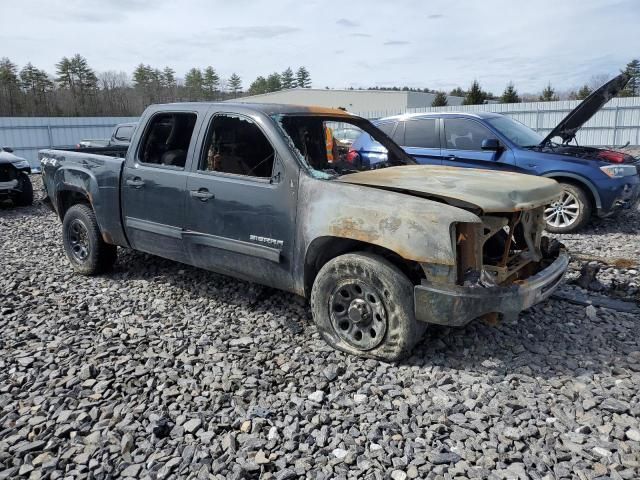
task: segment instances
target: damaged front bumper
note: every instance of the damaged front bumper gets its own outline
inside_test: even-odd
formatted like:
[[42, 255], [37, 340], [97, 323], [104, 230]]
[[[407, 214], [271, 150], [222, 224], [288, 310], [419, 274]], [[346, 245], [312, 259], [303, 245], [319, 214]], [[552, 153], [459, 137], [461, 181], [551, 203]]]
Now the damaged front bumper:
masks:
[[414, 292], [415, 313], [418, 320], [430, 323], [452, 326], [462, 326], [477, 318], [490, 313], [499, 313], [508, 319], [516, 318], [520, 312], [548, 298], [558, 286], [566, 271], [569, 261], [569, 254], [562, 248], [553, 263], [534, 275], [507, 287], [489, 287], [475, 286], [471, 287], [431, 284], [426, 282], [415, 287]]

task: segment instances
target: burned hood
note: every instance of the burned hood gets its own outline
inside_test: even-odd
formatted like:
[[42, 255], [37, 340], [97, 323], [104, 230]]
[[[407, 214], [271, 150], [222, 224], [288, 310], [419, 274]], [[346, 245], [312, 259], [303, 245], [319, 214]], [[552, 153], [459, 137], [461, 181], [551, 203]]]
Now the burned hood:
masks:
[[545, 138], [540, 145], [545, 146], [553, 137], [561, 137], [564, 142], [568, 142], [574, 138], [578, 130], [596, 114], [609, 100], [617, 95], [626, 85], [630, 79], [629, 75], [622, 73], [606, 83], [594, 91], [565, 117]]
[[555, 180], [542, 177], [509, 172], [453, 167], [416, 165], [407, 165], [366, 171], [340, 176], [337, 181], [368, 186], [409, 193], [421, 196], [442, 199], [453, 205], [479, 208], [485, 213], [523, 210], [549, 204], [561, 194], [561, 188]]

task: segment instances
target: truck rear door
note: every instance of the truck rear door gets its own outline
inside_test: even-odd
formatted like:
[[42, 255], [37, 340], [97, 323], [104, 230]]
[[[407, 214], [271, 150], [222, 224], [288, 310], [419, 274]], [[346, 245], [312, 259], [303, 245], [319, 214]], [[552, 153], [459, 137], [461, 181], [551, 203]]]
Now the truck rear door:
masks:
[[248, 115], [232, 113], [214, 113], [203, 132], [201, 144], [187, 181], [185, 245], [189, 253], [192, 264], [238, 277], [284, 289], [291, 288], [291, 274], [294, 240], [298, 169], [284, 163], [278, 153], [278, 145], [284, 143], [277, 134]]
[[194, 132], [198, 123], [197, 113], [188, 111], [153, 112], [149, 117], [143, 132], [136, 143], [136, 148], [131, 147], [128, 153], [121, 179], [123, 220], [128, 239], [134, 249], [179, 261], [186, 262], [187, 258], [183, 243], [182, 232], [185, 222], [185, 207], [188, 159], [192, 158]]

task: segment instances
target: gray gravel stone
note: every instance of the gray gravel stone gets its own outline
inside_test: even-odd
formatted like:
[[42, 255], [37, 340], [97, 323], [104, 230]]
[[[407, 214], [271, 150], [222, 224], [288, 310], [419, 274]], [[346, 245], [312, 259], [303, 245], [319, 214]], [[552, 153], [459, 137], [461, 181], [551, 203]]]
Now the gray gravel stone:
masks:
[[[490, 326], [478, 321], [461, 328], [430, 327], [411, 358], [391, 364], [357, 358], [330, 349], [312, 324], [308, 305], [294, 296], [121, 248], [114, 271], [93, 278], [74, 275], [61, 249], [60, 222], [38, 200], [33, 207], [17, 208], [0, 204], [0, 373], [0, 478], [70, 478], [196, 478], [200, 479], [287, 478], [379, 480], [395, 475], [432, 480], [449, 478], [640, 479], [640, 394], [640, 323], [633, 315], [598, 307], [594, 318], [581, 306], [553, 299], [522, 312], [517, 321]], [[624, 212], [620, 218], [594, 221], [583, 233], [560, 237], [575, 253], [640, 262], [640, 213]], [[599, 263], [595, 280], [604, 289], [585, 293], [627, 300], [638, 300], [638, 268]], [[573, 282], [585, 261], [573, 261], [563, 290], [586, 292]], [[38, 193], [40, 177], [33, 177]]]

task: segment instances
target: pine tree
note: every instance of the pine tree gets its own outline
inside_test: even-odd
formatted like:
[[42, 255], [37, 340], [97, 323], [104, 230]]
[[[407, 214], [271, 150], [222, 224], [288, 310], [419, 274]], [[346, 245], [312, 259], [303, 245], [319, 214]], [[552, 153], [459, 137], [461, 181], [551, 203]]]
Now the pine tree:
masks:
[[450, 91], [450, 95], [453, 96], [461, 97], [465, 97], [467, 93], [462, 89], [459, 87], [457, 87]]
[[147, 65], [140, 63], [133, 72], [133, 76], [134, 86], [138, 88], [144, 89], [149, 87], [151, 82], [151, 67]]
[[512, 82], [510, 82], [506, 87], [502, 94], [500, 98], [500, 103], [517, 103], [522, 102]]
[[249, 87], [248, 92], [251, 95], [257, 95], [267, 93], [267, 80], [262, 76], [258, 76], [251, 84]]
[[162, 72], [162, 77], [161, 75], [162, 83], [163, 88], [174, 88], [177, 84], [175, 76], [175, 71], [169, 67], [165, 67]]
[[555, 91], [551, 85], [551, 83], [549, 83], [542, 92], [542, 93], [539, 98], [539, 101], [556, 101], [558, 100], [558, 96], [556, 95]]
[[431, 105], [432, 107], [436, 107], [447, 106], [448, 104], [447, 97], [445, 93], [446, 92], [438, 91], [435, 96], [434, 100], [433, 100]]
[[587, 98], [592, 92], [591, 88], [587, 85], [585, 83], [575, 95], [576, 99], [583, 100]]
[[620, 92], [619, 96], [629, 97], [634, 96], [640, 96], [640, 60], [635, 59], [628, 63], [624, 71], [626, 73], [631, 77], [624, 89]]
[[277, 91], [282, 89], [281, 77], [279, 73], [274, 72], [268, 76], [266, 80], [267, 86], [267, 92], [272, 92]]
[[97, 106], [95, 102], [91, 104], [95, 99], [97, 92], [97, 77], [94, 71], [90, 68], [86, 59], [77, 53], [72, 58], [64, 57], [56, 64], [57, 82], [60, 88], [67, 90], [70, 92], [75, 114], [78, 115], [82, 114], [93, 113], [93, 107]]
[[302, 65], [298, 70], [296, 75], [297, 81], [297, 86], [300, 88], [311, 88], [311, 80], [310, 75], [307, 69]]
[[3, 57], [0, 61], [0, 115], [16, 115], [19, 111], [19, 86], [18, 71], [17, 67], [9, 58]]
[[201, 70], [197, 68], [191, 68], [187, 73], [185, 77], [185, 86], [188, 92], [189, 100], [199, 100], [203, 98], [203, 78]]
[[242, 92], [242, 84], [240, 76], [239, 76], [235, 73], [233, 73], [229, 79], [228, 84], [230, 91], [233, 95], [235, 99], [238, 95], [238, 94]]
[[463, 102], [463, 105], [476, 105], [483, 104], [487, 97], [486, 93], [482, 91], [482, 90], [478, 81], [475, 79], [467, 93]]
[[41, 96], [53, 88], [53, 84], [44, 71], [36, 68], [29, 62], [20, 72], [20, 82], [23, 90], [37, 96]]
[[207, 66], [204, 72], [202, 84], [205, 92], [205, 97], [209, 100], [213, 100], [217, 98], [219, 90], [220, 84], [220, 79], [217, 73], [213, 67]]
[[293, 88], [298, 84], [294, 76], [293, 70], [289, 67], [284, 71], [282, 72], [281, 77], [281, 85], [282, 89], [289, 89]]

